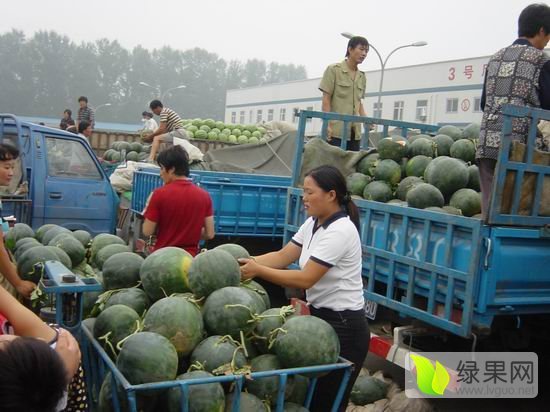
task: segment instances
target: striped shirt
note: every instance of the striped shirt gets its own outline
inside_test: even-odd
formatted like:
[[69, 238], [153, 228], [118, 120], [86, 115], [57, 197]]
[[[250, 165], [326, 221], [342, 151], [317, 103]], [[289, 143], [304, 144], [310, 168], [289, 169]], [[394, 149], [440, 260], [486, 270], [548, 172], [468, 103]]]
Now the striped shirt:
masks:
[[181, 117], [173, 110], [166, 107], [164, 107], [160, 114], [160, 122], [166, 124], [166, 131], [171, 132], [177, 129], [182, 129], [183, 125]]
[[83, 108], [79, 108], [78, 113], [78, 122], [84, 121], [84, 120], [89, 122], [92, 126], [93, 129], [95, 125], [95, 115], [94, 110], [87, 106]]

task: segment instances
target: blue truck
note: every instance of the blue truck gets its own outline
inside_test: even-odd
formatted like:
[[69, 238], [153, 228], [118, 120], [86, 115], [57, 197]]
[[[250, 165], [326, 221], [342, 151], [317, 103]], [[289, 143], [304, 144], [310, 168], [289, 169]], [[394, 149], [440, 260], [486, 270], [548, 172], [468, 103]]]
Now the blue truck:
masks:
[[0, 114], [0, 142], [14, 145], [21, 152], [16, 164], [15, 174], [11, 186], [3, 189], [1, 197], [3, 217], [14, 215], [18, 221], [29, 224], [35, 229], [44, 224], [57, 224], [72, 230], [83, 229], [94, 235], [100, 233], [114, 233], [116, 225], [118, 198], [91, 147], [80, 136], [60, 130], [22, 121], [12, 114]]

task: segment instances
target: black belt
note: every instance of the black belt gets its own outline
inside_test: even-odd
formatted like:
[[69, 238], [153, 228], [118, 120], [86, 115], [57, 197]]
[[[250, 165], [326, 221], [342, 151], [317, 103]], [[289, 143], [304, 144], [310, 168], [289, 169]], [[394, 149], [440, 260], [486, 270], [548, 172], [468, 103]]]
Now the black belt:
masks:
[[331, 309], [325, 308], [317, 308], [310, 304], [310, 311], [312, 315], [320, 317], [334, 317], [339, 318], [343, 317], [351, 319], [358, 318], [365, 318], [365, 313], [364, 309], [354, 310], [348, 310], [336, 311]]

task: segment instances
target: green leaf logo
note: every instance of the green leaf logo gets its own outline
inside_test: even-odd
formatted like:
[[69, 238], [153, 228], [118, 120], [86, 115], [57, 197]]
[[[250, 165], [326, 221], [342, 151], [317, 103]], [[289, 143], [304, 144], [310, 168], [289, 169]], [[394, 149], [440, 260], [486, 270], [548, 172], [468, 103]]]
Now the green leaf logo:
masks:
[[430, 360], [419, 355], [414, 354], [410, 354], [410, 358], [413, 360], [417, 373], [417, 385], [422, 393], [432, 396], [442, 396], [450, 381], [450, 377], [443, 365], [436, 360], [435, 369]]

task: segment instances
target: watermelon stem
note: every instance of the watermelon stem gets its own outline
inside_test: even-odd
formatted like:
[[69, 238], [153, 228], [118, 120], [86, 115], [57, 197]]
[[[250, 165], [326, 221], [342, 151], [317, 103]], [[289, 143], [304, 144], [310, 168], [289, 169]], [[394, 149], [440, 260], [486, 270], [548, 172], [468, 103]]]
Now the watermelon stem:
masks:
[[235, 308], [239, 307], [248, 310], [250, 314], [251, 318], [246, 322], [249, 323], [257, 323], [260, 319], [261, 321], [260, 315], [259, 315], [254, 312], [253, 312], [251, 308], [245, 305], [241, 304], [228, 304], [224, 305], [224, 308]]
[[190, 365], [187, 371], [187, 372], [191, 372], [196, 370], [200, 371], [204, 371], [205, 369], [205, 365], [199, 361], [196, 361]]
[[99, 341], [103, 340], [104, 342], [104, 347], [107, 346], [112, 352], [114, 357], [116, 358], [117, 354], [117, 353], [109, 338], [112, 333], [112, 331], [109, 331], [108, 333], [98, 338]]
[[276, 337], [279, 332], [286, 334], [287, 332], [288, 331], [282, 328], [274, 328], [269, 334], [269, 342], [268, 349], [271, 349], [274, 344]]
[[117, 343], [116, 348], [117, 348], [119, 352], [122, 348], [123, 343], [129, 338], [134, 335], [143, 330], [144, 326], [143, 320], [141, 319], [137, 319], [136, 322], [136, 327], [135, 331], [121, 340]]
[[248, 352], [246, 348], [244, 336], [244, 334], [242, 330], [240, 330], [240, 335], [242, 348], [246, 358], [250, 357], [249, 356]]

